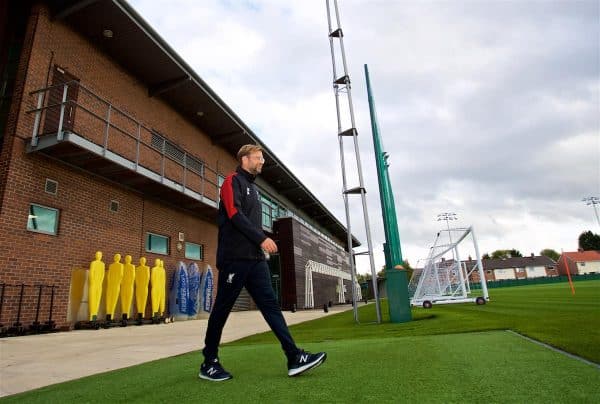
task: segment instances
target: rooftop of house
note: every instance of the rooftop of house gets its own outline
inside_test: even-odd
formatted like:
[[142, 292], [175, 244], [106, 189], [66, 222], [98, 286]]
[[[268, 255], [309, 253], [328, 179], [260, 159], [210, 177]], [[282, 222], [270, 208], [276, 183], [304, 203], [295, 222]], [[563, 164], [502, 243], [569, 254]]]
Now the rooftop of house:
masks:
[[[530, 255], [532, 256], [494, 259], [482, 259], [483, 270], [505, 269], [512, 268], [539, 267], [546, 267], [555, 266], [557, 263], [550, 258], [545, 256], [540, 256]], [[470, 257], [469, 259], [461, 261], [466, 263], [468, 268], [472, 268], [477, 262]], [[445, 266], [452, 266], [455, 260], [451, 259], [447, 259], [443, 261]], [[417, 273], [421, 272], [424, 268], [416, 268], [413, 270]]]
[[[504, 269], [513, 268], [538, 267], [547, 267], [556, 265], [555, 261], [548, 257], [544, 256], [536, 256], [532, 254], [532, 256], [503, 258], [496, 258], [482, 259], [482, 262], [484, 270]], [[469, 267], [469, 263], [476, 263], [471, 259], [465, 261]]]
[[563, 252], [563, 256], [562, 254], [558, 261], [559, 262], [562, 260], [564, 256], [569, 260], [577, 262], [581, 262], [600, 261], [600, 251], [596, 250], [589, 250], [587, 251], [567, 252]]

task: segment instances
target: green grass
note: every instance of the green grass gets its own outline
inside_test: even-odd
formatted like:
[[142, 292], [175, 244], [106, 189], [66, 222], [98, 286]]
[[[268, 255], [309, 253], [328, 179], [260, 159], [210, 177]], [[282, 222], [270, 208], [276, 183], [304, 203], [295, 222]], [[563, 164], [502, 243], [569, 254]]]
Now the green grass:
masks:
[[[407, 323], [395, 324], [389, 323], [387, 302], [382, 300], [383, 325], [372, 324], [354, 325], [351, 312], [323, 318], [291, 327], [294, 337], [299, 343], [346, 339], [351, 338], [379, 338], [383, 336], [419, 336], [510, 329], [600, 364], [600, 281], [594, 280], [575, 283], [576, 292], [573, 297], [567, 283], [536, 285], [494, 289], [490, 291], [491, 302], [483, 306], [472, 304], [439, 305], [427, 310], [420, 308], [413, 309], [413, 321]], [[273, 334], [269, 332], [248, 337], [237, 341], [231, 344], [276, 343]], [[362, 321], [373, 321], [375, 317], [375, 304], [360, 307], [359, 316]]]
[[[270, 333], [253, 336], [225, 345], [220, 354], [222, 361], [234, 375], [234, 380], [218, 384], [198, 380], [196, 375], [201, 355], [196, 352], [60, 384], [5, 398], [0, 402], [80, 403], [91, 402], [262, 402], [412, 402], [417, 403], [444, 402], [600, 402], [600, 370], [596, 367], [573, 359], [504, 331], [488, 331], [511, 329], [600, 363], [600, 280], [576, 283], [576, 296], [571, 296], [567, 283], [497, 289], [492, 291], [492, 301], [483, 307], [470, 304], [436, 306], [432, 310], [417, 309], [413, 310], [415, 321], [403, 324], [355, 325], [350, 311], [291, 327], [292, 333], [301, 346], [309, 350], [326, 350], [329, 356], [324, 366], [298, 378], [287, 378], [281, 349]], [[374, 304], [360, 308], [361, 319], [374, 318]]]

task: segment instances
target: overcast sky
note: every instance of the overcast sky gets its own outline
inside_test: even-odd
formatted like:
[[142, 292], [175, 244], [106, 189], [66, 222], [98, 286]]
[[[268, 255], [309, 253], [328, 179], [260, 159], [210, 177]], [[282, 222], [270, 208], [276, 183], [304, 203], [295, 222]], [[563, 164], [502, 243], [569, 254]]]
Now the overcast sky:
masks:
[[[475, 226], [481, 253], [514, 248], [526, 255], [545, 249], [576, 251], [578, 235], [588, 230], [600, 233], [593, 209], [581, 201], [583, 197], [600, 196], [600, 12], [599, 1], [342, 1], [338, 2], [352, 92], [377, 268], [384, 264], [382, 245], [384, 239], [363, 64], [368, 64], [382, 138], [389, 161], [404, 258], [413, 264], [425, 257], [443, 223], [435, 220], [440, 212], [454, 212], [459, 219], [452, 226]], [[325, 0], [222, 0], [131, 0], [131, 4], [310, 190], [345, 224], [335, 102]], [[353, 233], [366, 245], [359, 196], [351, 201]], [[358, 263], [358, 272], [369, 271], [368, 261]], [[353, 148], [346, 147], [346, 159], [353, 159]], [[355, 177], [349, 174], [349, 186], [359, 185]], [[351, 127], [346, 115], [344, 127]]]

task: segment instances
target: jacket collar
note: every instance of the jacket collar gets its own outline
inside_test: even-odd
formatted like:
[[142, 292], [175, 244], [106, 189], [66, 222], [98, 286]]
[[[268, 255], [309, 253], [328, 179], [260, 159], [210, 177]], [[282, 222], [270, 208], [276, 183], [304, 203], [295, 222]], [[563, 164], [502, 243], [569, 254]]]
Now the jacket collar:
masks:
[[244, 176], [248, 181], [252, 183], [255, 180], [256, 176], [243, 169], [240, 165], [236, 168], [236, 172]]

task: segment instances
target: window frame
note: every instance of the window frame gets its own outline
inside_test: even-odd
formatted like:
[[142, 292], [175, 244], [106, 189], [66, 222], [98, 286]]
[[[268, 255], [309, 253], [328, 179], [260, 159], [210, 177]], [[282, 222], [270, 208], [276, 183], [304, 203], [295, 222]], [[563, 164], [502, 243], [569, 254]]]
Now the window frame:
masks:
[[[170, 247], [170, 242], [171, 238], [168, 236], [152, 232], [146, 232], [145, 243], [145, 252], [150, 253], [166, 256], [169, 256], [171, 248]], [[151, 236], [156, 236], [158, 237], [165, 238], [167, 242], [166, 244], [167, 248], [167, 252], [166, 253], [154, 251], [155, 250], [148, 249], [148, 237]]]
[[34, 206], [56, 212], [54, 227], [54, 231], [52, 232], [37, 229], [33, 229], [29, 227], [29, 217], [30, 213], [28, 213], [28, 217], [26, 225], [26, 229], [31, 232], [56, 236], [58, 235], [58, 231], [60, 216], [60, 209], [47, 206], [36, 203], [29, 203], [29, 212], [31, 212], [31, 207]]
[[[188, 241], [184, 241], [184, 258], [199, 261], [203, 261], [204, 259], [204, 245], [201, 243], [196, 243]], [[200, 249], [200, 258], [191, 257], [187, 255], [187, 248], [188, 244], [191, 244], [199, 247]]]

